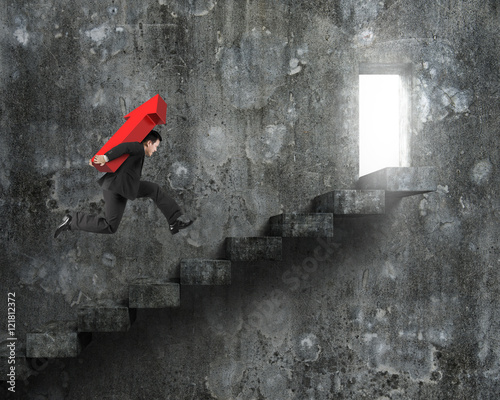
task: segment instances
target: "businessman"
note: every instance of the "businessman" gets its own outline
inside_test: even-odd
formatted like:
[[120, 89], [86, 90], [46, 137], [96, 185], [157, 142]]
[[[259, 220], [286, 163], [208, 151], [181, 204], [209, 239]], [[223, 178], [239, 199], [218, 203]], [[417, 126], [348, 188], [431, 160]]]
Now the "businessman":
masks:
[[178, 204], [160, 188], [158, 184], [146, 181], [140, 179], [145, 156], [151, 157], [157, 150], [162, 139], [160, 134], [156, 131], [152, 130], [141, 143], [137, 142], [128, 142], [119, 144], [103, 155], [98, 155], [89, 161], [90, 166], [93, 162], [102, 166], [124, 154], [130, 155], [114, 173], [106, 173], [98, 182], [102, 188], [105, 204], [104, 217], [78, 212], [73, 212], [65, 216], [62, 223], [57, 227], [53, 238], [57, 238], [62, 231], [84, 231], [105, 234], [112, 234], [116, 232], [120, 223], [128, 200], [133, 200], [137, 198], [151, 198], [168, 221], [171, 234], [175, 234], [191, 225], [192, 221], [183, 217]]

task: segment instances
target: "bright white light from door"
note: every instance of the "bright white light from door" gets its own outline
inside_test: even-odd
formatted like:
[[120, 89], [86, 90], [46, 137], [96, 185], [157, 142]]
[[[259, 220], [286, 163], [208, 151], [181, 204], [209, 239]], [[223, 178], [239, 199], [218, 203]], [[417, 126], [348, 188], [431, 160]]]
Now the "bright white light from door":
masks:
[[400, 166], [400, 94], [401, 80], [399, 75], [382, 75], [368, 74], [359, 76], [359, 100], [360, 158], [359, 175], [361, 176], [383, 168]]

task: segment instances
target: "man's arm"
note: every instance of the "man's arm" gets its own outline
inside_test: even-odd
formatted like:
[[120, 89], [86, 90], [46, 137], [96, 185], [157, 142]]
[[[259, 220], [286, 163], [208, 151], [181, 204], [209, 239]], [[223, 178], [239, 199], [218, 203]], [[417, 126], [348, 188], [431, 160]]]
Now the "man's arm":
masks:
[[126, 142], [118, 145], [109, 150], [105, 155], [108, 159], [110, 161], [119, 157], [124, 154], [137, 155], [144, 155], [144, 147], [141, 143], [137, 142]]
[[[105, 155], [98, 155], [94, 157], [93, 162], [102, 166], [107, 162], [117, 158], [124, 154], [137, 155], [144, 155], [144, 148], [142, 144], [138, 142], [126, 142], [118, 145], [109, 150]], [[92, 160], [90, 160], [89, 164], [92, 165]]]

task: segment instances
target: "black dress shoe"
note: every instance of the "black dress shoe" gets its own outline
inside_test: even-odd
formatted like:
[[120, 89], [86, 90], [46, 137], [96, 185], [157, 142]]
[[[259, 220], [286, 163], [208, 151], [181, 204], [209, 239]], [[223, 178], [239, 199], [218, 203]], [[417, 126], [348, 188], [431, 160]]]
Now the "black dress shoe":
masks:
[[57, 238], [61, 232], [65, 231], [70, 230], [70, 225], [72, 218], [70, 215], [66, 215], [63, 220], [63, 221], [57, 228], [54, 235], [54, 238]]
[[182, 220], [177, 219], [173, 224], [169, 226], [170, 230], [171, 233], [174, 234], [178, 233], [179, 231], [188, 227], [194, 222], [190, 220], [186, 222], [180, 221]]

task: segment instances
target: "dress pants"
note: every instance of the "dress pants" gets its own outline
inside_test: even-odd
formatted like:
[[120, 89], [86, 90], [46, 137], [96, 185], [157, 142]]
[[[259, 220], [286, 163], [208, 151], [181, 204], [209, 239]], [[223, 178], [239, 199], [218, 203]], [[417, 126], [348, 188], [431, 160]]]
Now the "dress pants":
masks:
[[[127, 203], [127, 199], [119, 194], [108, 190], [103, 190], [103, 195], [105, 203], [105, 216], [101, 217], [96, 215], [77, 212], [72, 212], [71, 230], [78, 230], [96, 233], [108, 234], [112, 234], [116, 232], [120, 223]], [[136, 198], [142, 198], [146, 197], [151, 198], [163, 214], [171, 226], [182, 214], [178, 205], [175, 201], [162, 190], [158, 184], [146, 181], [140, 181], [139, 191]]]

